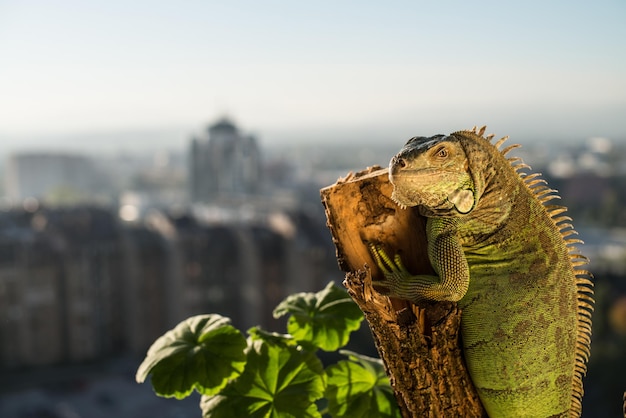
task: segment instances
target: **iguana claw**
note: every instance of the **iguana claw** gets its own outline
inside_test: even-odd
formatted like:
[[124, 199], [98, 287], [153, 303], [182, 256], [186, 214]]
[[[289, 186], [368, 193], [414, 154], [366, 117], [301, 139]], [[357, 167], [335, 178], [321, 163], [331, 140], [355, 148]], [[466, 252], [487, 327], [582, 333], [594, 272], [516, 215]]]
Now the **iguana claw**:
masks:
[[396, 293], [393, 291], [397, 288], [398, 284], [412, 276], [410, 272], [406, 268], [402, 262], [400, 255], [396, 254], [393, 259], [386, 253], [382, 246], [373, 244], [369, 244], [369, 249], [377, 265], [385, 277], [385, 280], [377, 280], [373, 283], [375, 290], [387, 295]]

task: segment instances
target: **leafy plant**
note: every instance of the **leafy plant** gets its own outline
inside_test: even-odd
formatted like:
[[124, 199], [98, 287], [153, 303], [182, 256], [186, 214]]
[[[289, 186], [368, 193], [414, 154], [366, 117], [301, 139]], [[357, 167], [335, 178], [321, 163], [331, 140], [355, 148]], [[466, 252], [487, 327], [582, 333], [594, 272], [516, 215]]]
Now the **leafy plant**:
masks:
[[344, 360], [334, 365], [329, 366], [326, 370], [328, 382], [326, 393], [329, 403], [329, 411], [333, 417], [370, 417], [375, 418], [400, 416], [393, 392], [381, 361], [377, 359], [365, 356], [342, 349], [341, 353], [348, 356], [348, 360]]
[[242, 334], [230, 324], [230, 319], [215, 314], [190, 317], [155, 341], [148, 351], [146, 358], [139, 367], [136, 376], [137, 382], [142, 383], [151, 372], [151, 382], [156, 393], [162, 396], [182, 399], [190, 395], [195, 388], [201, 394], [210, 395], [216, 393], [224, 387], [230, 379], [237, 377], [245, 369], [246, 357], [243, 351], [248, 344]]
[[[362, 313], [346, 292], [331, 282], [322, 290], [316, 293], [300, 293], [289, 296], [274, 309], [275, 318], [288, 315], [287, 334], [272, 333], [253, 326], [249, 331], [247, 340], [225, 317], [214, 314], [195, 316], [187, 319], [155, 341], [137, 372], [136, 379], [141, 384], [149, 375], [156, 395], [181, 399], [196, 391], [203, 395], [200, 404], [204, 417], [221, 418], [237, 416], [256, 417], [321, 417], [325, 415], [335, 417], [400, 417], [399, 411], [381, 361], [347, 351], [339, 351], [348, 358], [325, 368], [317, 355], [318, 350], [335, 351], [348, 344], [350, 333], [359, 328], [363, 318]], [[320, 405], [328, 405], [323, 411], [318, 410]]]

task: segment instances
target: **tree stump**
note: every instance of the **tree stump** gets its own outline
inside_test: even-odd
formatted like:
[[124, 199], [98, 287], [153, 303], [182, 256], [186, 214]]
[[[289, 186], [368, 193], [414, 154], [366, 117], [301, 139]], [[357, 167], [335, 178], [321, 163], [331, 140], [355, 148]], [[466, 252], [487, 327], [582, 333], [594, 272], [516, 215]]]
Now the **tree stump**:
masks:
[[403, 417], [487, 417], [466, 369], [459, 343], [460, 310], [455, 303], [436, 303], [417, 306], [407, 301], [391, 299], [374, 290], [375, 280], [385, 280], [368, 249], [368, 243], [381, 244], [390, 255], [400, 254], [405, 265], [413, 274], [432, 273], [426, 250], [425, 218], [412, 208], [402, 209], [391, 200], [392, 186], [388, 179], [388, 170], [373, 167], [363, 172], [348, 176], [321, 190], [321, 198], [326, 210], [327, 221], [336, 249], [339, 266], [347, 274], [344, 283], [350, 295], [362, 310], [372, 332], [377, 349], [383, 361]]

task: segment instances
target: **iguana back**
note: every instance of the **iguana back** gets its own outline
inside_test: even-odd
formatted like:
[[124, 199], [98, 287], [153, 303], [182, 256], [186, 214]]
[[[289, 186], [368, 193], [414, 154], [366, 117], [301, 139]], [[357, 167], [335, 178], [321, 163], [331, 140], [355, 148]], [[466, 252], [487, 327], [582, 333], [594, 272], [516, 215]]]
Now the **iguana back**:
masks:
[[[577, 269], [587, 261], [572, 246], [580, 241], [566, 238], [575, 233], [563, 207], [545, 205], [556, 196], [537, 176], [520, 177], [519, 172], [523, 165], [512, 166], [498, 150], [474, 131], [453, 133], [465, 147], [472, 171], [478, 170], [485, 174], [476, 174], [489, 188], [484, 191], [471, 215], [461, 223], [459, 231], [470, 269], [470, 286], [460, 305], [463, 309], [462, 330], [464, 353], [473, 380], [482, 398], [487, 399], [491, 409], [507, 416], [551, 416], [542, 414], [580, 416], [583, 390], [582, 381], [589, 353], [591, 325], [591, 284], [587, 271]], [[502, 211], [497, 207], [506, 208], [508, 213], [501, 223], [492, 226], [486, 221]], [[518, 410], [509, 410], [516, 397], [523, 397], [528, 401], [519, 404]]]
[[557, 197], [539, 176], [524, 174], [527, 167], [518, 159], [507, 159], [506, 155], [514, 146], [499, 150], [506, 137], [492, 145], [492, 136], [484, 137], [484, 127], [443, 136], [412, 138], [390, 164], [390, 178], [394, 186], [394, 198], [400, 205], [417, 206], [428, 219], [429, 257], [438, 276], [412, 276], [390, 286], [391, 293], [407, 299], [458, 300], [462, 310], [461, 336], [464, 354], [470, 374], [490, 417], [524, 417], [577, 416], [581, 415], [582, 383], [589, 354], [593, 304], [591, 275], [581, 267], [589, 261], [574, 248], [580, 240], [570, 238], [575, 232], [562, 206], [547, 204]]

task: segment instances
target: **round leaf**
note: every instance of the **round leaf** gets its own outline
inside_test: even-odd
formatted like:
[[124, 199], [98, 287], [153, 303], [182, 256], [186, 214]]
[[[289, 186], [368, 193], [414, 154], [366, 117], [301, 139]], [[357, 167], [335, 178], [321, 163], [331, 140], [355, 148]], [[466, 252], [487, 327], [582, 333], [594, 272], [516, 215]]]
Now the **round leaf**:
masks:
[[358, 329], [363, 319], [362, 313], [346, 291], [338, 287], [331, 282], [322, 291], [315, 293], [300, 293], [289, 296], [274, 309], [274, 316], [278, 318], [286, 314], [291, 314], [288, 321], [288, 332], [293, 336], [295, 340], [304, 345], [309, 344], [326, 351], [334, 351], [348, 343], [350, 333]]
[[252, 341], [248, 353], [245, 371], [216, 396], [203, 396], [201, 406], [204, 417], [219, 418], [245, 417], [321, 417], [314, 401], [323, 397], [325, 386], [325, 375], [320, 361], [313, 353], [300, 351], [295, 347], [279, 344], [272, 344], [260, 339]]
[[345, 360], [328, 367], [326, 371], [328, 382], [326, 393], [329, 411], [333, 417], [375, 418], [379, 417], [388, 418], [401, 416], [393, 392], [381, 361], [377, 359], [350, 353], [350, 360]]
[[151, 382], [156, 393], [161, 396], [181, 399], [189, 395], [195, 389], [200, 393], [209, 395], [216, 393], [243, 371], [245, 364], [245, 355], [244, 350], [247, 344], [242, 334], [230, 324], [230, 319], [215, 314], [190, 317], [156, 340], [150, 348], [136, 375], [137, 382], [143, 383], [148, 375], [152, 374]]
[[273, 332], [269, 332], [262, 329], [258, 327], [252, 327], [247, 331], [252, 341], [253, 340], [263, 340], [268, 343], [275, 345], [294, 346], [298, 344], [290, 334], [281, 334]]

